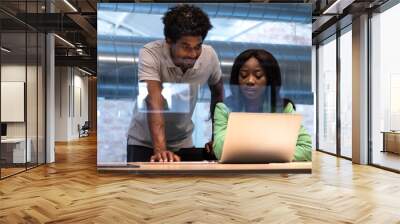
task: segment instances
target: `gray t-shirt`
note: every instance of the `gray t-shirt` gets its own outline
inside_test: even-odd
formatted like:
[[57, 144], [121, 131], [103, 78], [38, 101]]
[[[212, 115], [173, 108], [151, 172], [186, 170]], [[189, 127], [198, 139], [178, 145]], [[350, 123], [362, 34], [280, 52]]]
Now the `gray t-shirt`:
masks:
[[[187, 104], [187, 110], [179, 112], [164, 113], [165, 127], [165, 131], [168, 150], [176, 151], [181, 148], [193, 147], [192, 136], [194, 126], [191, 119], [196, 104], [199, 88], [207, 82], [209, 86], [216, 84], [221, 78], [222, 74], [217, 54], [211, 46], [203, 44], [201, 54], [192, 68], [183, 73], [181, 69], [174, 64], [171, 58], [168, 44], [163, 40], [147, 43], [140, 51], [139, 56], [138, 73], [139, 81], [152, 80], [160, 81], [162, 83], [177, 83], [186, 85], [188, 91], [184, 91], [171, 97], [175, 99], [179, 98]], [[138, 108], [138, 102], [134, 107], [132, 118], [128, 132], [128, 145], [139, 145], [153, 148], [150, 131], [148, 125], [147, 116], [147, 112], [141, 112]]]

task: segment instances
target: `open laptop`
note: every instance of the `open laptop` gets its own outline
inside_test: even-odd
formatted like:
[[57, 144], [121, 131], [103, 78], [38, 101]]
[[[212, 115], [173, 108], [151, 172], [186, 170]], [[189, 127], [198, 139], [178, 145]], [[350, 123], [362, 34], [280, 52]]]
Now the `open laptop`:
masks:
[[295, 150], [297, 140], [302, 118], [302, 116], [298, 114], [274, 113], [242, 113], [232, 112], [229, 116], [228, 124], [220, 163], [261, 163], [284, 162], [288, 162], [292, 161]]
[[[298, 136], [302, 119], [302, 116], [298, 114], [276, 113], [256, 113], [230, 112], [228, 122], [221, 158], [219, 161], [190, 161], [174, 162], [178, 164], [207, 164], [211, 163], [240, 164], [275, 163], [291, 162], [295, 151]], [[166, 163], [152, 162], [136, 162], [135, 165], [148, 164], [152, 164], [157, 165]]]

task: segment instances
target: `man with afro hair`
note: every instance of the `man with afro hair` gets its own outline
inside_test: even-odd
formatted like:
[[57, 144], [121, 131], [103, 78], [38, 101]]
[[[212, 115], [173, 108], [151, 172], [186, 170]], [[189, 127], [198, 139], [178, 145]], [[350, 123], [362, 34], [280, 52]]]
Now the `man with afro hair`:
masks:
[[[134, 112], [128, 133], [127, 162], [138, 161], [171, 162], [185, 160], [203, 160], [203, 150], [193, 148], [192, 136], [194, 125], [191, 119], [197, 100], [197, 96], [200, 86], [207, 83], [211, 91], [210, 113], [212, 117], [216, 103], [223, 101], [223, 86], [221, 69], [217, 54], [210, 45], [202, 44], [212, 26], [208, 16], [199, 7], [185, 4], [180, 4], [169, 9], [162, 19], [164, 26], [164, 40], [159, 40], [148, 43], [139, 51], [138, 77], [140, 82], [146, 82], [148, 95], [145, 99], [147, 109], [147, 113]], [[190, 109], [184, 113], [162, 113], [167, 102], [162, 95], [163, 83], [181, 83], [189, 85], [189, 94], [180, 97], [186, 101]]]

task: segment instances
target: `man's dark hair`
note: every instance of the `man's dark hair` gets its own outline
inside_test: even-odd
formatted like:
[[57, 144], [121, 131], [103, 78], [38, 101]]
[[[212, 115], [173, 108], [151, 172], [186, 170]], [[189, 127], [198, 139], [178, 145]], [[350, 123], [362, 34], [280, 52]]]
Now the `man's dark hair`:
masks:
[[164, 24], [164, 34], [165, 38], [171, 39], [174, 43], [178, 40], [183, 36], [201, 36], [203, 40], [204, 40], [208, 32], [212, 27], [208, 16], [203, 10], [198, 7], [191, 5], [181, 4], [171, 8], [167, 11], [162, 19]]

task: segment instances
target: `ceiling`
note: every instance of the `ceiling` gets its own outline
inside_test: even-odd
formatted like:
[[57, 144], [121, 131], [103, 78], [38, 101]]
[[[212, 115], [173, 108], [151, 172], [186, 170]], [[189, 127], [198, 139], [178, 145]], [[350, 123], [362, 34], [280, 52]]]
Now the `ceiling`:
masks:
[[[16, 33], [26, 29], [35, 30], [41, 32], [55, 32], [60, 38], [56, 37], [56, 65], [62, 65], [74, 63], [74, 65], [96, 72], [97, 64], [97, 3], [132, 2], [127, 0], [46, 0], [36, 0], [32, 1], [22, 0], [0, 0], [0, 17], [2, 32]], [[334, 7], [339, 11], [332, 10], [324, 14], [326, 10], [335, 4], [335, 0], [270, 0], [265, 1], [259, 0], [253, 0], [254, 3], [266, 2], [273, 3], [308, 3], [312, 4], [313, 12], [313, 16], [312, 20], [313, 24], [312, 30], [314, 42], [330, 34], [326, 32], [339, 20], [349, 15], [354, 16], [361, 12], [378, 7], [388, 0], [336, 0], [341, 3]], [[152, 34], [146, 34], [146, 27], [129, 27], [125, 21], [131, 20], [130, 15], [124, 17], [116, 18], [112, 17], [108, 18], [112, 23], [127, 29], [137, 32], [139, 36], [152, 35], [162, 35], [162, 33]], [[241, 24], [239, 30], [246, 31], [257, 28], [257, 18], [246, 18], [249, 22]], [[136, 19], [149, 19], [159, 20], [161, 15], [158, 11], [164, 11], [154, 7], [150, 16]], [[289, 18], [281, 18], [278, 11], [274, 20], [296, 20], [296, 16]], [[147, 3], [152, 2], [161, 3], [168, 2], [163, 0], [153, 1], [146, 0], [135, 2], [142, 3]], [[185, 2], [215, 2], [210, 0], [204, 1], [197, 0]], [[241, 35], [241, 32], [236, 32], [231, 39]], [[250, 2], [248, 1], [225, 1], [228, 2]], [[255, 24], [250, 23], [251, 19], [255, 20]], [[233, 19], [236, 14], [229, 14]], [[247, 16], [256, 14], [248, 13]], [[211, 8], [213, 4], [209, 4]], [[133, 9], [125, 9], [129, 11]]]
[[[32, 1], [20, 0], [0, 0], [0, 14], [1, 28], [4, 38], [7, 38], [7, 47], [13, 49], [13, 55], [17, 56], [27, 54], [21, 50], [24, 45], [25, 38], [21, 39], [18, 33], [23, 32], [28, 28], [28, 34], [30, 31], [39, 33], [48, 32], [52, 32], [56, 34], [55, 43], [56, 65], [71, 65], [71, 61], [75, 65], [87, 70], [92, 73], [96, 73], [96, 69], [97, 21], [96, 11], [97, 4], [96, 0], [36, 0]], [[30, 51], [31, 45], [28, 45], [28, 56]]]

